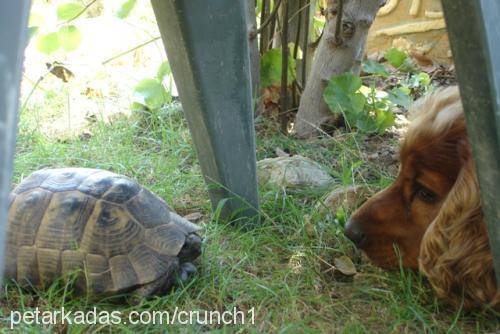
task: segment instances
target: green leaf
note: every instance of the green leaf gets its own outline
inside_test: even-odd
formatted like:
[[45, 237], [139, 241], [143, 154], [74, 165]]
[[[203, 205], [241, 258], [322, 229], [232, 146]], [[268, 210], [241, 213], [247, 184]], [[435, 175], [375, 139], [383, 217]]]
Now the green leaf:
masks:
[[147, 109], [146, 106], [141, 103], [136, 102], [132, 102], [131, 106], [131, 110], [135, 112], [142, 112], [146, 110]]
[[324, 91], [324, 100], [333, 112], [340, 113], [344, 112], [349, 121], [349, 115], [358, 113], [362, 111], [366, 102], [366, 99], [363, 94], [357, 92], [362, 84], [361, 79], [351, 73], [344, 73], [331, 79]]
[[362, 132], [367, 133], [372, 133], [377, 132], [377, 125], [375, 120], [366, 112], [363, 113], [358, 115], [357, 116], [354, 122], [351, 122], [351, 125], [353, 125], [357, 128]]
[[404, 63], [408, 56], [405, 52], [400, 50], [396, 48], [392, 48], [385, 51], [384, 56], [387, 60], [393, 67], [398, 68]]
[[80, 46], [81, 42], [81, 34], [77, 27], [70, 25], [65, 25], [60, 28], [58, 32], [58, 37], [60, 46], [67, 52], [70, 52], [75, 50]]
[[420, 72], [418, 75], [420, 83], [425, 86], [427, 86], [431, 83], [431, 79], [428, 73], [424, 72]]
[[314, 29], [319, 30], [317, 31], [322, 31], [324, 28], [326, 23], [326, 19], [324, 17], [320, 17], [314, 16], [313, 19], [313, 25]]
[[355, 93], [357, 94], [352, 94], [351, 99], [352, 101], [353, 111], [357, 113], [361, 112], [366, 104], [366, 98], [363, 94], [359, 93]]
[[344, 209], [341, 205], [337, 210], [335, 216], [335, 222], [339, 225], [343, 227], [345, 226], [346, 218], [346, 214]]
[[357, 128], [360, 132], [369, 133], [382, 132], [386, 129], [394, 124], [394, 116], [391, 110], [386, 110], [387, 106], [386, 102], [387, 100], [377, 97], [373, 89], [370, 98], [370, 105], [367, 104], [367, 98], [359, 90], [362, 85], [361, 79], [351, 73], [345, 73], [335, 77], [333, 77], [330, 81], [324, 92], [324, 100], [332, 111], [336, 113], [342, 113], [348, 125]]
[[127, 0], [122, 4], [116, 13], [116, 16], [122, 19], [126, 18], [130, 13], [135, 6], [136, 2], [136, 0]]
[[338, 88], [342, 90], [346, 93], [349, 94], [357, 92], [360, 89], [362, 85], [362, 80], [357, 76], [349, 72], [333, 77], [330, 82], [332, 83]]
[[411, 76], [411, 77], [408, 83], [411, 88], [427, 87], [430, 84], [431, 80], [430, 76], [425, 72], [421, 72], [419, 73]]
[[[265, 53], [261, 58], [260, 64], [261, 72], [261, 87], [263, 88], [268, 87], [274, 85], [280, 86], [281, 82], [281, 75], [282, 73], [281, 68], [282, 56], [282, 52], [280, 48], [274, 48]], [[293, 58], [289, 56], [288, 69], [288, 82], [290, 83], [294, 80], [295, 76], [295, 62]]]
[[56, 51], [60, 46], [59, 42], [58, 33], [57, 32], [54, 32], [39, 36], [37, 42], [37, 49], [41, 52], [46, 54], [50, 54]]
[[171, 102], [171, 96], [166, 91], [163, 85], [156, 79], [143, 79], [135, 86], [134, 91], [133, 98], [134, 102], [139, 103], [147, 107], [148, 109], [153, 110], [159, 109], [164, 104]]
[[391, 111], [379, 110], [376, 113], [376, 117], [375, 119], [378, 133], [383, 133], [386, 129], [394, 125], [395, 123], [395, 117], [394, 115]]
[[385, 67], [381, 64], [376, 61], [372, 60], [367, 60], [362, 63], [364, 73], [368, 73], [378, 75], [384, 77], [388, 77], [389, 73]]
[[163, 83], [165, 79], [171, 75], [171, 68], [168, 61], [164, 61], [159, 67], [157, 73], [157, 78], [159, 81], [159, 82]]
[[84, 6], [80, 3], [76, 2], [71, 2], [63, 4], [62, 4], [57, 7], [57, 18], [62, 21], [70, 20], [75, 18], [78, 15], [84, 10]]
[[410, 94], [410, 90], [408, 88], [404, 87], [400, 87], [398, 88], [393, 88], [388, 94], [388, 98], [391, 102], [395, 104], [403, 107], [408, 110], [412, 102], [412, 99], [409, 94]]

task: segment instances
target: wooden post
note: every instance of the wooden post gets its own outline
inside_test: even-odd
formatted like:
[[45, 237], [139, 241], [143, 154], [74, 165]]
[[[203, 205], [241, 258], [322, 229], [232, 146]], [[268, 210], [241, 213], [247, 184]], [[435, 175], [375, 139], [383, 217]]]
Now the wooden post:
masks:
[[489, 240], [494, 259], [495, 270], [498, 286], [500, 286], [500, 137], [500, 25], [498, 19], [500, 15], [500, 2], [488, 0], [467, 1], [443, 0], [442, 3], [455, 63], [467, 124], [467, 128], [473, 149], [481, 191], [482, 207], [488, 224]]
[[219, 0], [215, 1], [197, 0], [182, 1], [170, 0], [152, 0], [153, 7], [184, 110], [205, 179], [208, 184], [213, 207], [217, 207], [222, 199], [229, 198], [222, 213], [226, 217], [231, 217], [233, 213], [238, 212], [240, 217], [253, 218], [258, 217], [258, 203], [255, 146], [250, 65], [246, 0]]
[[10, 191], [13, 157], [15, 148], [15, 140], [17, 127], [19, 91], [21, 76], [22, 65], [24, 58], [24, 51], [26, 44], [28, 31], [27, 26], [30, 4], [30, 0], [21, 0], [17, 1], [0, 3], [0, 120], [0, 281], [3, 276], [3, 260], [7, 219], [7, 209], [8, 207], [7, 198]]

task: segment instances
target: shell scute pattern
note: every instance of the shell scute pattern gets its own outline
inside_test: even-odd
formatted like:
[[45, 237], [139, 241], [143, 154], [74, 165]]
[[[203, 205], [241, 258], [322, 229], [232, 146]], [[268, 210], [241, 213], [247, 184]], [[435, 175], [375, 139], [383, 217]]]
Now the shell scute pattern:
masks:
[[[163, 200], [128, 178], [102, 170], [78, 168], [39, 170], [23, 180], [9, 196], [8, 239], [6, 253], [6, 277], [15, 279], [24, 286], [47, 286], [59, 275], [72, 272], [81, 272], [75, 286], [95, 294], [124, 291], [138, 288], [172, 274], [179, 268], [180, 252], [190, 248], [184, 247], [200, 228], [174, 213]], [[195, 245], [194, 258], [199, 255], [198, 243], [191, 243]]]
[[139, 282], [138, 274], [134, 269], [127, 255], [119, 255], [111, 258], [109, 261], [113, 286], [116, 291], [123, 290], [136, 286]]
[[17, 252], [17, 277], [20, 278], [19, 283], [23, 286], [29, 286], [30, 284], [37, 285], [40, 283], [39, 276], [37, 257], [37, 251], [35, 247], [31, 246], [21, 246]]
[[137, 183], [123, 176], [117, 175], [113, 173], [105, 171], [101, 171], [92, 175], [87, 178], [78, 186], [78, 190], [93, 197], [116, 203], [125, 203], [135, 196], [140, 192], [141, 188]]
[[103, 194], [107, 192], [113, 185], [114, 180], [116, 176], [116, 174], [110, 172], [104, 171], [100, 171], [90, 175], [79, 185], [77, 189], [83, 193], [89, 195], [98, 199], [102, 198]]
[[144, 242], [144, 233], [143, 229], [136, 221], [131, 218], [126, 210], [121, 206], [113, 203], [102, 201], [98, 201], [95, 206], [94, 212], [90, 216], [86, 225], [80, 245], [80, 250], [93, 254], [100, 254], [108, 258], [123, 254], [127, 254], [135, 245]]
[[75, 249], [82, 236], [84, 227], [88, 219], [94, 208], [96, 200], [77, 191], [60, 193], [54, 193], [42, 219], [36, 240], [36, 246], [42, 248], [53, 248], [62, 250]]
[[128, 201], [139, 193], [141, 189], [139, 185], [126, 178], [122, 177], [114, 179], [114, 184], [108, 192], [104, 194], [103, 199], [109, 201], [116, 203], [124, 203]]
[[171, 220], [170, 216], [172, 211], [163, 200], [162, 200], [145, 188], [142, 188], [139, 194], [126, 204], [126, 206], [131, 215], [145, 228], [153, 228], [161, 225]]
[[61, 268], [62, 272], [67, 272], [79, 270], [84, 270], [84, 255], [81, 251], [75, 250], [64, 250], [61, 254]]
[[169, 271], [169, 263], [173, 260], [173, 256], [161, 254], [144, 244], [138, 244], [128, 255], [129, 259], [135, 271], [141, 274], [139, 278], [139, 283], [143, 284], [155, 280], [161, 273]]
[[39, 187], [50, 175], [50, 170], [40, 170], [33, 173], [29, 176], [23, 180], [23, 182], [17, 186], [13, 193], [18, 194], [22, 194], [22, 193]]
[[39, 278], [41, 283], [42, 287], [49, 285], [61, 274], [61, 263], [60, 259], [61, 255], [61, 251], [57, 249], [41, 248], [36, 248], [36, 252]]
[[161, 225], [151, 229], [146, 230], [145, 237], [148, 241], [148, 245], [153, 249], [159, 253], [170, 256], [176, 256], [180, 251], [183, 245], [186, 238], [186, 232], [180, 228], [171, 223], [165, 225]]
[[8, 239], [15, 239], [19, 246], [30, 246], [34, 245], [41, 222], [52, 197], [52, 193], [42, 189], [34, 189], [34, 190], [17, 195], [9, 210], [9, 220], [10, 224], [15, 225], [16, 229], [8, 229]]
[[81, 183], [84, 180], [93, 173], [97, 173], [97, 171], [92, 169], [83, 169], [83, 170], [76, 168], [65, 168], [59, 170], [58, 173], [52, 173], [40, 184], [40, 188], [42, 188], [54, 192], [63, 192], [73, 190], [75, 190]]

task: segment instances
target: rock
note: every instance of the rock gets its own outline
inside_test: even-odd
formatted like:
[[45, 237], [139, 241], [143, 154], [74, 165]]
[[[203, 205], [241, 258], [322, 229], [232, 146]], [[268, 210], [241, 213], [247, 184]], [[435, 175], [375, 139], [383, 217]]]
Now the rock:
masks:
[[367, 187], [362, 185], [351, 185], [349, 186], [343, 186], [334, 190], [330, 193], [327, 196], [319, 205], [319, 209], [323, 211], [327, 210], [335, 212], [341, 206], [345, 209], [351, 211], [359, 206], [371, 193]]
[[342, 256], [334, 259], [334, 264], [335, 268], [339, 271], [339, 273], [345, 276], [354, 276], [357, 272], [354, 264], [351, 259], [347, 256]]
[[288, 157], [283, 157], [263, 159], [257, 163], [258, 171], [258, 178], [261, 185], [267, 184], [275, 186], [298, 190], [304, 190], [314, 188], [325, 188], [332, 185], [334, 181], [332, 177], [317, 163], [309, 159], [298, 155]]
[[275, 147], [275, 152], [278, 158], [279, 157], [290, 157], [291, 155], [290, 153], [285, 150], [282, 149], [278, 147], [276, 149]]

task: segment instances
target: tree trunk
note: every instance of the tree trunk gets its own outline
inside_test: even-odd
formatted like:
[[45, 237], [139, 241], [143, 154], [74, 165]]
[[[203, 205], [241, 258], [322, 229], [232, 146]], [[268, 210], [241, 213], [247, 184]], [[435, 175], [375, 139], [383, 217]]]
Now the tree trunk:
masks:
[[320, 125], [333, 117], [323, 98], [323, 92], [330, 79], [334, 76], [352, 70], [359, 72], [361, 62], [369, 28], [374, 20], [378, 9], [384, 4], [386, 0], [344, 0], [342, 14], [341, 30], [337, 41], [335, 37], [337, 11], [339, 0], [328, 0], [327, 22], [313, 62], [311, 73], [301, 99], [299, 109], [295, 121], [295, 130], [298, 137], [305, 138], [316, 135], [319, 131]]

